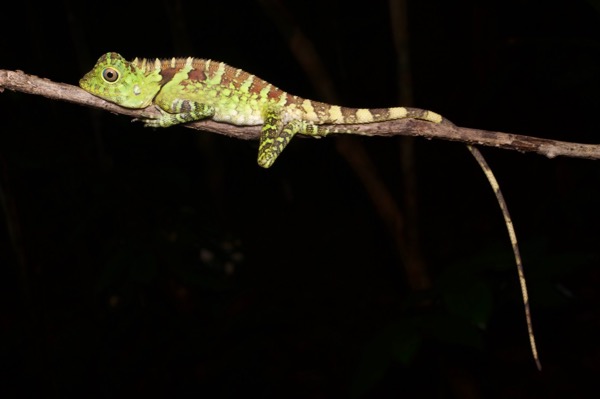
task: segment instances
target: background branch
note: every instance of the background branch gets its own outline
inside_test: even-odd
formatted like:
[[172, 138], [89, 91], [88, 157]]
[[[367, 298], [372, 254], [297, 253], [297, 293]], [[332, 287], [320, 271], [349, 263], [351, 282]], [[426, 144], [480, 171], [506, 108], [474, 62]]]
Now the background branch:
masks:
[[[534, 152], [552, 158], [559, 156], [592, 159], [600, 159], [600, 145], [575, 143], [533, 137], [507, 133], [452, 126], [435, 125], [428, 122], [409, 119], [405, 119], [364, 125], [348, 125], [349, 129], [361, 129], [356, 134], [367, 136], [392, 136], [399, 135], [441, 139], [513, 150], [524, 152]], [[0, 70], [0, 90], [5, 89], [31, 94], [101, 109], [111, 112], [139, 118], [156, 116], [160, 112], [152, 106], [141, 110], [127, 109], [93, 96], [78, 87], [67, 84], [54, 82], [18, 71]], [[188, 124], [185, 126], [198, 130], [204, 130], [241, 139], [252, 140], [258, 139], [260, 132], [260, 126], [237, 126], [207, 120]]]

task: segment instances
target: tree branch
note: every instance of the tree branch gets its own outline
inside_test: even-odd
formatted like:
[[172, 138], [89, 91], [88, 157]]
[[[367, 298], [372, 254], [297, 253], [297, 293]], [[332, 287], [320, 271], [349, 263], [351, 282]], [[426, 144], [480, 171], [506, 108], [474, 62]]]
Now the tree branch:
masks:
[[[462, 142], [468, 144], [489, 146], [523, 152], [534, 152], [552, 158], [559, 156], [592, 159], [600, 159], [600, 145], [573, 143], [499, 132], [453, 126], [433, 124], [429, 122], [411, 119], [401, 119], [390, 121], [360, 125], [347, 125], [350, 130], [358, 130], [353, 133], [368, 136], [392, 136], [399, 135], [441, 139]], [[160, 112], [153, 106], [139, 110], [124, 108], [96, 97], [73, 85], [54, 82], [18, 71], [0, 70], [0, 93], [4, 89], [42, 96], [52, 99], [60, 100], [105, 110], [117, 114], [121, 114], [139, 118], [158, 116]], [[238, 126], [207, 120], [186, 124], [186, 127], [213, 132], [241, 139], [258, 140], [260, 133], [260, 126]]]

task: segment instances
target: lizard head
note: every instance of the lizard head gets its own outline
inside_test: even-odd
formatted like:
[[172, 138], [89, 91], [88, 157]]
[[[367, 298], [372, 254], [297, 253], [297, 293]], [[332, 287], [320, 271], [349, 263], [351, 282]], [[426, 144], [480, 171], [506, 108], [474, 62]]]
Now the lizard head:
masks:
[[112, 52], [101, 56], [92, 70], [85, 75], [79, 82], [81, 88], [96, 96], [125, 107], [130, 108], [144, 108], [150, 105], [153, 99], [160, 89], [160, 82], [161, 78], [158, 73], [146, 73], [146, 70], [137, 67], [135, 62], [128, 62], [119, 54]]

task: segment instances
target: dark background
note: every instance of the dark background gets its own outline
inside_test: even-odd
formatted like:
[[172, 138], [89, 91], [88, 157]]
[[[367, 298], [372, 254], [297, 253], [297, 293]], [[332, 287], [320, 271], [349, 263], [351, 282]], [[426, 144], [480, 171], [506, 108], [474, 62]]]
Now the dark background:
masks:
[[[6, 90], [0, 97], [0, 193], [2, 197], [0, 240], [0, 391], [1, 397], [115, 397], [153, 394], [165, 397], [364, 398], [569, 398], [594, 396], [600, 365], [599, 229], [600, 167], [596, 160], [558, 159], [489, 148], [482, 149], [499, 180], [514, 219], [524, 258], [543, 371], [538, 373], [531, 358], [514, 261], [500, 212], [482, 172], [461, 143], [418, 139], [416, 145], [420, 244], [433, 286], [425, 293], [410, 292], [393, 240], [359, 179], [335, 147], [336, 138], [294, 140], [271, 170], [256, 167], [257, 144], [179, 127], [152, 131], [123, 117]], [[596, 0], [426, 1], [409, 1], [409, 25], [414, 105], [441, 113], [458, 125], [584, 143], [599, 143], [600, 69], [600, 3]], [[118, 51], [127, 58], [189, 56], [217, 59], [249, 71], [296, 95], [318, 99], [275, 19], [258, 1], [100, 2], [4, 2], [0, 11], [0, 68], [18, 70], [74, 85], [106, 51]], [[333, 80], [342, 104], [367, 108], [397, 104], [396, 62], [387, 1], [302, 1], [281, 2], [315, 47]], [[365, 147], [399, 205], [403, 202], [399, 138], [356, 138], [354, 145]]]

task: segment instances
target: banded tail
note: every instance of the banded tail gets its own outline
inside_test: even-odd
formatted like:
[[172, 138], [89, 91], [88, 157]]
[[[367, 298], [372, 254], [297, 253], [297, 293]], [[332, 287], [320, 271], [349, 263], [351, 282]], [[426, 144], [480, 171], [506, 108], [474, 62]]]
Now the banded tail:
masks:
[[453, 124], [438, 114], [432, 111], [416, 108], [402, 107], [380, 108], [353, 108], [334, 105], [308, 100], [302, 100], [299, 106], [303, 111], [303, 118], [316, 124], [329, 124], [333, 125], [350, 124], [363, 124], [388, 121], [409, 118], [419, 119], [438, 124]]

